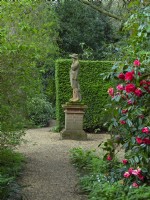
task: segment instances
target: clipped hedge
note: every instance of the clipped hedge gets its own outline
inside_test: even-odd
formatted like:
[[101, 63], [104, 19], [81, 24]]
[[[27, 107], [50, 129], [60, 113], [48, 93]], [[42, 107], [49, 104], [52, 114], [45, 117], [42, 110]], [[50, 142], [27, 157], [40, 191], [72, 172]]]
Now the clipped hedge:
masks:
[[[110, 88], [111, 83], [107, 81], [103, 81], [103, 77], [100, 76], [100, 74], [106, 72], [110, 71], [111, 67], [112, 67], [113, 63], [112, 61], [81, 61], [80, 59], [80, 63], [79, 80], [82, 98], [82, 102], [86, 104], [89, 107], [86, 111], [84, 118], [84, 129], [91, 130], [102, 126], [103, 113], [102, 110], [107, 101], [107, 92], [109, 86]], [[58, 124], [58, 126], [60, 129], [64, 127], [65, 115], [63, 110], [62, 105], [69, 101], [69, 100], [72, 96], [72, 89], [70, 83], [69, 73], [72, 61], [73, 60], [65, 59], [60, 59], [56, 61], [55, 79], [56, 83], [56, 117]]]

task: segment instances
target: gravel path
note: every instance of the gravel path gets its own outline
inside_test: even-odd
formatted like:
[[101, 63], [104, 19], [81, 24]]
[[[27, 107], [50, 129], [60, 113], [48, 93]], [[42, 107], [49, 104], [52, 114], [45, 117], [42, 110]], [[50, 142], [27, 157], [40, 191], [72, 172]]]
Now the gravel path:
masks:
[[95, 149], [98, 145], [104, 138], [108, 137], [108, 135], [100, 134], [88, 134], [88, 140], [86, 141], [62, 140], [61, 141], [59, 133], [55, 133], [49, 132], [50, 128], [42, 128], [36, 129], [28, 130], [25, 138], [28, 142], [26, 144], [22, 144], [19, 148], [19, 151], [23, 153], [26, 156], [27, 160], [24, 171], [23, 176], [21, 180], [21, 185], [24, 186], [23, 191], [24, 196], [29, 200], [87, 200], [86, 196], [82, 195], [78, 193], [77, 186], [78, 180], [77, 173], [74, 168], [70, 163], [69, 156], [69, 149], [76, 147], [82, 147], [85, 149]]

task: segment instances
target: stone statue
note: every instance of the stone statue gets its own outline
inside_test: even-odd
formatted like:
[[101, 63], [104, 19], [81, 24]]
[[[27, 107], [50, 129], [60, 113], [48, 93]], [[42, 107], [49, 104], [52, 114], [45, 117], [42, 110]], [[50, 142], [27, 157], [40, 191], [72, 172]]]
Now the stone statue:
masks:
[[69, 100], [72, 102], [82, 101], [81, 100], [80, 87], [78, 81], [78, 75], [80, 64], [79, 66], [78, 54], [73, 54], [69, 56], [73, 59], [71, 60], [73, 60], [70, 71], [70, 80], [71, 86], [73, 90], [73, 97]]

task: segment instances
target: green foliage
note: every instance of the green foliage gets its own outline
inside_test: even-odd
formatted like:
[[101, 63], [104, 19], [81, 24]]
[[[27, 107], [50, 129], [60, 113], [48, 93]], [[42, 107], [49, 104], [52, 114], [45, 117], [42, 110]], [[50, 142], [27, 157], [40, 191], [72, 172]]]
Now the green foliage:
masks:
[[[128, 47], [125, 47], [129, 49], [128, 50], [126, 53], [126, 58], [128, 58], [129, 60], [129, 56], [130, 54], [130, 60], [131, 58], [133, 59], [136, 57], [134, 56], [140, 57], [141, 60], [149, 60], [150, 50], [149, 52], [150, 46], [149, 40], [150, 38], [150, 13], [150, 6], [146, 6], [141, 5], [140, 1], [134, 1], [129, 4], [129, 6], [128, 6], [131, 11], [131, 15], [130, 16], [124, 25], [124, 32], [130, 34], [130, 37], [128, 37]], [[146, 61], [144, 64], [146, 65]]]
[[3, 199], [7, 199], [9, 193], [12, 189], [11, 188], [11, 183], [15, 181], [15, 179], [18, 175], [22, 167], [22, 164], [24, 160], [24, 157], [19, 153], [13, 151], [9, 149], [0, 149], [0, 197]]
[[133, 188], [129, 188], [125, 187], [121, 184], [116, 182], [115, 184], [111, 184], [107, 182], [103, 183], [97, 183], [99, 182], [95, 183], [93, 189], [90, 194], [89, 196], [89, 200], [96, 200], [103, 199], [107, 200], [111, 199], [120, 200], [135, 200], [133, 199], [141, 200], [145, 200], [149, 199], [150, 195], [150, 187], [143, 186], [138, 188], [138, 189]]
[[12, 151], [13, 150], [7, 149], [0, 149], [0, 163], [1, 163], [0, 167], [0, 171], [2, 175], [7, 174], [11, 175], [12, 176], [20, 170], [22, 161], [24, 160], [24, 158], [20, 153]]
[[74, 148], [70, 150], [70, 157], [71, 161], [76, 167], [77, 168], [80, 170], [87, 170], [87, 167], [93, 158], [97, 158], [94, 154], [95, 151], [93, 150], [94, 151], [89, 150], [91, 151], [83, 151], [83, 149], [81, 148]]
[[127, 200], [129, 199], [130, 200], [135, 200], [133, 199], [142, 200], [148, 200], [150, 196], [150, 186], [146, 186], [144, 185], [142, 186], [137, 189], [133, 189], [129, 190], [127, 197]]
[[[99, 75], [103, 72], [108, 72], [113, 64], [113, 62], [105, 61], [80, 61], [79, 82], [81, 90], [82, 102], [89, 107], [86, 111], [84, 119], [85, 119], [84, 124], [84, 128], [89, 130], [93, 130], [93, 129], [98, 127], [102, 127], [103, 122], [103, 114], [101, 113], [106, 103], [107, 95], [107, 90], [111, 83], [107, 81], [103, 81], [102, 77]], [[72, 96], [72, 90], [70, 84], [69, 76], [69, 72], [71, 64], [71, 60], [57, 60], [56, 63], [56, 70], [55, 74], [56, 86], [56, 117], [58, 121], [58, 125], [59, 127], [63, 127], [64, 123], [64, 112], [62, 106], [62, 104], [64, 104], [69, 101], [69, 100]]]
[[7, 199], [10, 189], [9, 186], [14, 179], [13, 177], [8, 178], [4, 176], [3, 177], [0, 173], [0, 196], [3, 200]]
[[[143, 132], [143, 128], [150, 129], [150, 115], [149, 117], [150, 109], [149, 104], [150, 100], [149, 79], [150, 73], [149, 44], [150, 46], [149, 39], [150, 35], [149, 28], [149, 24], [150, 20], [149, 15], [150, 6], [146, 6], [142, 5], [140, 1], [132, 1], [129, 5], [131, 12], [130, 16], [124, 25], [125, 34], [128, 34], [128, 38], [126, 41], [126, 46], [122, 50], [123, 53], [121, 59], [125, 60], [124, 62], [120, 62], [115, 64], [109, 77], [117, 80], [114, 88], [113, 95], [111, 99], [110, 107], [112, 107], [112, 118], [110, 121], [109, 131], [113, 132], [113, 134], [120, 138], [117, 142], [122, 144], [125, 151], [125, 158], [128, 159], [128, 163], [125, 169], [126, 173], [130, 167], [133, 167], [136, 171], [139, 167], [141, 170], [140, 175], [136, 177], [131, 174], [130, 178], [125, 178], [128, 185], [135, 181], [135, 179], [139, 186], [145, 183], [149, 184], [150, 180], [149, 173], [150, 175], [149, 160], [150, 148], [149, 146], [150, 142], [149, 131], [147, 131], [147, 134]], [[118, 79], [118, 75], [121, 73], [125, 75], [125, 77], [134, 72], [134, 77], [128, 80], [122, 79]], [[128, 84], [135, 85], [135, 91], [127, 91]], [[117, 83], [123, 86], [123, 90], [118, 89], [116, 90]], [[140, 58], [138, 59], [139, 64], [137, 65], [133, 62], [136, 58]], [[141, 95], [135, 93], [137, 92], [141, 91]], [[112, 137], [112, 141], [114, 144], [114, 138]], [[143, 86], [143, 80], [146, 83]], [[109, 153], [113, 152], [109, 149]], [[122, 112], [126, 110], [126, 113]]]
[[150, 6], [148, 2], [144, 1], [134, 0], [135, 1], [130, 1], [127, 8], [127, 9], [131, 11], [127, 14], [127, 19], [123, 26], [123, 30], [122, 35], [123, 40], [119, 42], [117, 47], [119, 51], [118, 58], [117, 60], [121, 60], [121, 61], [125, 60], [127, 64], [131, 63], [134, 59], [139, 58], [143, 63], [146, 67], [149, 72], [150, 70], [149, 64], [150, 62], [150, 50], [149, 52], [150, 46], [150, 18]]
[[1, 63], [0, 74], [0, 78], [2, 82], [0, 90], [1, 90], [1, 98], [0, 103], [1, 107], [0, 142], [1, 145], [15, 145], [19, 143], [19, 139], [22, 135], [22, 129], [26, 123], [27, 111], [26, 106], [26, 102], [30, 99], [35, 95], [41, 93], [43, 89], [42, 87], [41, 76], [45, 62], [49, 60], [48, 56], [51, 55], [51, 59], [55, 56], [57, 51], [56, 40], [57, 35], [56, 30], [56, 18], [53, 11], [48, 2], [44, 0], [40, 1], [21, 0], [19, 1], [1, 1], [1, 9], [2, 13], [0, 22], [1, 32], [0, 41], [1, 39], [0, 56]]
[[48, 102], [44, 96], [36, 96], [34, 97], [30, 100], [27, 102], [28, 116], [31, 123], [37, 126], [45, 126], [49, 123], [47, 122], [54, 117], [54, 113], [55, 111], [50, 102]]
[[95, 184], [95, 186], [91, 193], [90, 192], [89, 199], [92, 200], [90, 199], [94, 200], [103, 199], [107, 200], [112, 199], [120, 200], [124, 200], [126, 195], [123, 191], [123, 189], [122, 185], [115, 183], [116, 184], [112, 184], [105, 182], [106, 183]]
[[[140, 200], [145, 199], [145, 200], [149, 198], [150, 194], [150, 187], [144, 185], [137, 188], [130, 187], [123, 184], [122, 176], [122, 172], [117, 171], [117, 166], [115, 171], [114, 169], [116, 164], [118, 165], [120, 163], [114, 162], [110, 169], [110, 165], [112, 161], [104, 160], [98, 156], [97, 157], [96, 152], [88, 150], [84, 150], [81, 148], [75, 148], [70, 151], [71, 153], [70, 157], [72, 162], [77, 168], [79, 171], [81, 176], [80, 179], [80, 184], [82, 191], [83, 191], [88, 194], [88, 199], [91, 200], [96, 200], [103, 199], [107, 200], [111, 199], [124, 200], [131, 200], [136, 199]], [[117, 172], [118, 174], [120, 176], [117, 176]]]

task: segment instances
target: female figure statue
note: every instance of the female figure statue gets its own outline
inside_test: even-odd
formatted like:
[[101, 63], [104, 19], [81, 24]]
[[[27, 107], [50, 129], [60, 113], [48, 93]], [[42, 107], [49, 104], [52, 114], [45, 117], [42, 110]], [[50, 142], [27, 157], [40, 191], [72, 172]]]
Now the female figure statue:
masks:
[[69, 100], [73, 102], [81, 101], [80, 87], [78, 81], [78, 75], [80, 64], [79, 66], [78, 54], [73, 54], [69, 56], [73, 59], [71, 60], [73, 60], [70, 71], [70, 80], [71, 86], [73, 90], [73, 97]]

